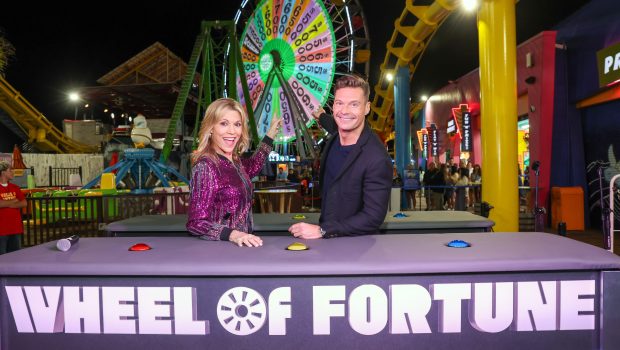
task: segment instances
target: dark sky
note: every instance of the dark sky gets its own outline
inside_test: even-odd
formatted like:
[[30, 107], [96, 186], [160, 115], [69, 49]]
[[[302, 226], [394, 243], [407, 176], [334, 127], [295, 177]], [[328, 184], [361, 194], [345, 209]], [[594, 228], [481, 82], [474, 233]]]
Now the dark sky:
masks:
[[[28, 2], [12, 3], [13, 11], [0, 11], [0, 24], [5, 36], [16, 47], [16, 56], [6, 70], [6, 79], [30, 102], [60, 128], [62, 119], [73, 117], [73, 106], [68, 103], [66, 93], [75, 87], [96, 85], [97, 79], [158, 40], [180, 57], [187, 61], [202, 20], [231, 19], [242, 0], [218, 0], [216, 9], [212, 0], [199, 2], [179, 0], [156, 5], [152, 2], [138, 1], [107, 1], [69, 9], [69, 2], [60, 10], [56, 1], [53, 5], [34, 5]], [[412, 83], [412, 97], [432, 93], [453, 80], [478, 67], [478, 48], [475, 15], [455, 11], [439, 30], [426, 51]], [[543, 30], [550, 29], [588, 1], [582, 0], [520, 0], [517, 5], [517, 43], [522, 42]], [[379, 66], [384, 57], [386, 43], [392, 33], [394, 20], [400, 16], [405, 0], [359, 0], [364, 8], [371, 38], [371, 84], [376, 83]], [[10, 151], [15, 141], [0, 124], [3, 136], [0, 151]], [[428, 1], [414, 1], [417, 6]]]

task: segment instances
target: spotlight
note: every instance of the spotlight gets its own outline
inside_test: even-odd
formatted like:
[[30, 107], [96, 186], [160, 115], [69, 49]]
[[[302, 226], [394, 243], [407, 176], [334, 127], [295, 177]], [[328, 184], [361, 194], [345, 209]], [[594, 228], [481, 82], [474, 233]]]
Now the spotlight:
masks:
[[462, 3], [463, 8], [468, 12], [472, 12], [476, 10], [478, 6], [478, 1], [476, 0], [463, 0]]

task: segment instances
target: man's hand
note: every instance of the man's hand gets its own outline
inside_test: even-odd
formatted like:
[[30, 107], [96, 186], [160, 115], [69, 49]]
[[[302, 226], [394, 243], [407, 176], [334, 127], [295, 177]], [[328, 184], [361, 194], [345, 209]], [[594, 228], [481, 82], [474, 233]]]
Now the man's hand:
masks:
[[320, 231], [320, 226], [306, 223], [301, 223], [297, 223], [292, 225], [289, 229], [289, 231], [294, 237], [304, 239], [317, 239], [322, 238]]
[[323, 113], [326, 113], [324, 109], [321, 107], [320, 107], [312, 113], [313, 117], [318, 121], [320, 117]]

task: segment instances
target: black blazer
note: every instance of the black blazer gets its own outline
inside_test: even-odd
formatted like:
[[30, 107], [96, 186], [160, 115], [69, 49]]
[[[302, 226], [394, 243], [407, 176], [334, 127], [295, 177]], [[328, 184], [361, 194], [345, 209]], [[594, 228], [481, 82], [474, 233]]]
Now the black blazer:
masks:
[[[320, 226], [326, 231], [325, 238], [341, 236], [373, 234], [379, 233], [379, 227], [384, 221], [387, 213], [392, 183], [392, 165], [391, 160], [383, 144], [377, 135], [366, 124], [355, 146], [349, 154], [339, 173], [333, 180], [329, 188], [322, 188]], [[338, 135], [335, 122], [332, 116], [323, 113], [320, 118], [320, 124], [329, 132], [335, 131], [327, 143], [322, 153], [321, 160], [320, 181], [322, 185], [324, 177], [327, 157], [335, 139]]]

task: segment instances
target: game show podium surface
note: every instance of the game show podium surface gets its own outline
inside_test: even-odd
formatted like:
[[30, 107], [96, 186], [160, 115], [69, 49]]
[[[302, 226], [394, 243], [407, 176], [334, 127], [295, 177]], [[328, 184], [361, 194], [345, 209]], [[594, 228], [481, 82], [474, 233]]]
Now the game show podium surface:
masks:
[[[490, 231], [495, 222], [486, 218], [463, 211], [410, 211], [406, 212], [388, 212], [381, 228], [382, 233], [438, 233], [481, 232]], [[187, 219], [187, 215], [146, 215], [113, 222], [107, 225], [106, 230], [110, 236], [153, 236], [188, 235], [185, 226]], [[320, 213], [289, 213], [281, 214], [269, 213], [267, 214], [253, 214], [254, 232], [259, 235], [288, 235], [288, 229], [293, 223], [304, 222], [318, 224]]]
[[[291, 237], [265, 237], [262, 248], [240, 248], [229, 242], [199, 240], [194, 237], [141, 237], [83, 238], [67, 252], [59, 252], [52, 242], [0, 256], [0, 349], [12, 349], [272, 349], [620, 349], [620, 257], [601, 249], [560, 236], [543, 233], [457, 233], [414, 235], [380, 235], [303, 241], [309, 250], [290, 251], [285, 248], [298, 240]], [[448, 248], [447, 243], [460, 239], [472, 245], [467, 248]], [[127, 249], [140, 241], [153, 249], [135, 252]]]

